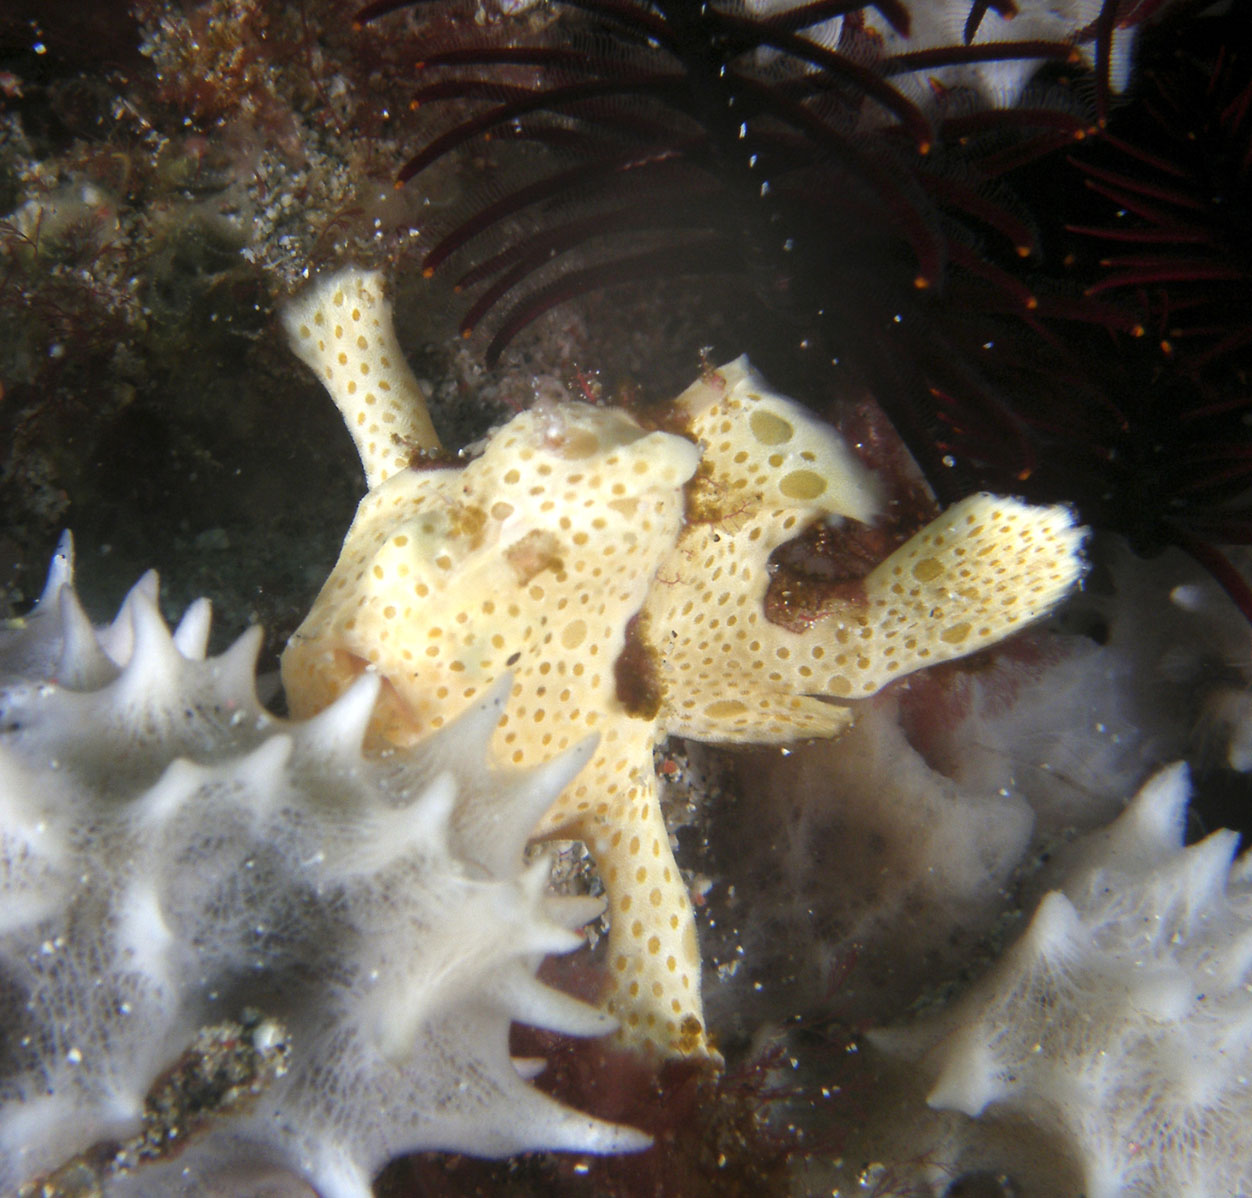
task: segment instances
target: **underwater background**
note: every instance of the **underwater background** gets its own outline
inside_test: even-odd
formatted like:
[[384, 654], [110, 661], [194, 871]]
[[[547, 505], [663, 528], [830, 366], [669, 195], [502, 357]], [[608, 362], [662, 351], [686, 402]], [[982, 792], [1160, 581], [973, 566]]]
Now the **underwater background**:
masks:
[[[912, 2], [914, 26], [942, 31], [914, 62], [897, 6], [813, 5], [801, 24], [781, 5], [725, 5], [720, 26], [694, 4], [425, 3], [374, 13], [342, 0], [9, 0], [0, 12], [0, 596], [11, 618], [31, 607], [61, 529], [75, 531], [79, 589], [93, 618], [106, 619], [144, 569], [158, 568], [168, 620], [200, 594], [213, 598], [217, 650], [253, 623], [266, 630], [260, 668], [277, 706], [277, 657], [333, 566], [361, 492], [358, 460], [338, 414], [287, 347], [276, 312], [310, 275], [350, 261], [386, 272], [404, 352], [426, 390], [445, 446], [468, 447], [521, 408], [571, 397], [656, 412], [702, 371], [746, 351], [774, 385], [859, 436], [908, 500], [898, 524], [980, 488], [1071, 505], [1093, 530], [1085, 589], [1041, 627], [1006, 647], [891, 687], [843, 743], [731, 752], [673, 741], [659, 756], [671, 833], [699, 907], [711, 1029], [728, 1063], [720, 1079], [674, 1064], [659, 1073], [544, 1046], [555, 1090], [618, 1105], [602, 1113], [662, 1135], [654, 1155], [613, 1161], [538, 1156], [491, 1164], [431, 1154], [394, 1166], [379, 1185], [386, 1194], [940, 1194], [945, 1198], [1078, 1197], [1069, 1185], [979, 1164], [935, 1187], [925, 1159], [936, 1130], [891, 1107], [909, 1087], [865, 1047], [864, 1031], [933, 1010], [977, 976], [1024, 925], [1060, 848], [1109, 819], [1157, 767], [1185, 757], [1195, 778], [1188, 836], [1252, 825], [1248, 559], [1252, 434], [1252, 18], [1246, 1], [1054, 5], [1030, 35], [1029, 73], [995, 74], [961, 55], [981, 21], [1009, 17], [1013, 4]], [[809, 542], [779, 567], [838, 582], [855, 554]], [[845, 71], [786, 40], [842, 19], [833, 44], [853, 66]], [[741, 91], [714, 94], [729, 65]], [[805, 75], [827, 71], [817, 100]]]

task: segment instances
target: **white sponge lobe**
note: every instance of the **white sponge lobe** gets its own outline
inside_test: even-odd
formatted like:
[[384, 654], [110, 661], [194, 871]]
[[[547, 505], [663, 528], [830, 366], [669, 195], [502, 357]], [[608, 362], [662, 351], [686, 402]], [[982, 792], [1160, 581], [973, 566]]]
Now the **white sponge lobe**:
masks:
[[928, 1103], [978, 1120], [963, 1133], [971, 1145], [986, 1131], [1030, 1123], [1067, 1154], [1088, 1198], [1219, 1198], [1252, 1193], [1252, 897], [1252, 860], [1234, 861], [1238, 836], [1223, 830], [1184, 848], [1183, 827], [1190, 786], [1186, 767], [1178, 763], [1153, 777], [1111, 827], [1080, 844], [1061, 888], [1044, 897], [1024, 935], [978, 985], [940, 1018], [919, 1028], [875, 1034], [881, 1047], [918, 1057], [932, 1080]]
[[[533, 976], [543, 953], [575, 949], [587, 904], [549, 914], [546, 863], [522, 867], [529, 828], [590, 753], [585, 742], [538, 771], [489, 769], [485, 746], [508, 690], [507, 680], [420, 749], [368, 760], [360, 748], [380, 682], [368, 673], [314, 721], [273, 719], [255, 699], [253, 665], [259, 638], [249, 633], [220, 657], [206, 658], [207, 606], [197, 603], [172, 635], [155, 607], [155, 578], [134, 588], [111, 629], [92, 634], [72, 589], [72, 555], [66, 541], [37, 610], [15, 631], [0, 632], [0, 1194], [85, 1169], [100, 1194], [199, 1193], [195, 1185], [235, 1159], [266, 1162], [301, 1175], [325, 1198], [366, 1198], [374, 1172], [399, 1153], [435, 1148], [492, 1156], [544, 1148], [608, 1153], [644, 1147], [646, 1136], [572, 1111], [528, 1086], [508, 1055], [509, 1026], [514, 1019], [578, 1035], [601, 1035], [616, 1026], [604, 1013], [544, 986]], [[241, 1085], [250, 1101], [227, 1101], [172, 1131], [190, 1144], [176, 1159], [154, 1142], [155, 1094], [212, 1052], [215, 1029], [235, 1026], [257, 1068]]]

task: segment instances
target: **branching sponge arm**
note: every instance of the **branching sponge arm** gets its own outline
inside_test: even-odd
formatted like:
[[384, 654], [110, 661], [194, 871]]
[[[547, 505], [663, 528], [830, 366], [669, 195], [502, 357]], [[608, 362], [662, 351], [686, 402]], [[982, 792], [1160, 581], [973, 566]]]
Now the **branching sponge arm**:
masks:
[[370, 491], [406, 465], [414, 449], [440, 449], [440, 442], [429, 416], [426, 396], [406, 363], [394, 333], [390, 305], [383, 293], [381, 274], [350, 267], [316, 280], [284, 308], [283, 320], [293, 351], [314, 371], [341, 412], [358, 448]]

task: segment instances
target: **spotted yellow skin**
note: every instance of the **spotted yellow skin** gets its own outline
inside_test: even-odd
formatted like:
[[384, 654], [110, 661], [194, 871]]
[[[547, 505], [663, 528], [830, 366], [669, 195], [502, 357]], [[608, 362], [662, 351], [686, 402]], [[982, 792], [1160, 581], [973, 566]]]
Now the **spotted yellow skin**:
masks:
[[291, 302], [283, 314], [291, 348], [315, 373], [339, 407], [360, 454], [366, 473], [367, 488], [372, 490], [405, 466], [414, 450], [439, 448], [439, 441], [428, 413], [426, 398], [400, 350], [379, 273], [348, 269], [321, 281]]
[[[791, 632], [765, 619], [766, 562], [772, 550], [823, 516], [873, 521], [881, 505], [877, 482], [832, 429], [765, 387], [742, 359], [703, 378], [675, 402], [680, 432], [648, 430], [622, 411], [569, 402], [523, 412], [491, 435], [479, 457], [452, 469], [397, 469], [393, 446], [357, 438], [368, 477], [376, 479], [347, 534], [339, 562], [285, 652], [281, 668], [292, 712], [301, 717], [325, 708], [364, 668], [378, 671], [387, 681], [371, 727], [377, 745], [413, 743], [452, 720], [503, 673], [512, 673], [512, 696], [491, 743], [497, 761], [524, 766], [546, 761], [590, 733], [600, 737], [592, 763], [563, 791], [534, 834], [584, 839], [601, 871], [609, 906], [609, 1007], [625, 1042], [675, 1056], [708, 1054], [693, 911], [661, 814], [651, 750], [671, 732], [712, 741], [777, 743], [836, 732], [851, 720], [849, 709], [818, 697], [861, 698], [907, 671], [974, 651], [1015, 630], [1053, 605], [1078, 578], [1080, 536], [1065, 511], [979, 495], [956, 506], [895, 552], [866, 579], [865, 601], [833, 609], [806, 633]], [[357, 284], [338, 275], [307, 296], [291, 334], [333, 320], [336, 295], [347, 297]], [[331, 392], [351, 427], [362, 409], [358, 390]], [[316, 352], [301, 354], [333, 387]]]

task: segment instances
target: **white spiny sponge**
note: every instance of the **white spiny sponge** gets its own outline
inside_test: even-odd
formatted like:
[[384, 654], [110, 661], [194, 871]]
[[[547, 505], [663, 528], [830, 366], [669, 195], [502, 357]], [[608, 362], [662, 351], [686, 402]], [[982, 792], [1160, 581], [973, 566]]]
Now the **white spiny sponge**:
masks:
[[[1025, 1193], [1094, 1198], [1229, 1198], [1252, 1193], [1252, 855], [1233, 860], [1239, 836], [1222, 830], [1184, 849], [1183, 828], [1189, 787], [1186, 769], [1179, 763], [1154, 776], [1111, 827], [1083, 841], [1061, 888], [1045, 896], [1024, 935], [974, 989], [935, 1021], [914, 1029], [876, 1033], [882, 1048], [919, 1059], [930, 1085], [929, 1106], [963, 1113], [974, 1121], [954, 1131], [958, 1159], [946, 1168], [990, 1165], [1014, 1175]], [[1006, 1159], [1003, 1146], [1019, 1139], [1012, 1129], [1029, 1126], [1033, 1139], [1050, 1144], [1051, 1162]]]
[[[1073, 61], [1095, 68], [1097, 55], [1096, 32], [1103, 0], [1018, 0], [1011, 4], [972, 4], [967, 0], [924, 0], [907, 4], [907, 25], [903, 28], [881, 8], [869, 5], [855, 14], [856, 26], [848, 27], [842, 17], [815, 22], [805, 32], [822, 46], [844, 50], [841, 40], [852, 29], [872, 44], [883, 59], [964, 45], [992, 48], [985, 58], [975, 55], [963, 62], [898, 63], [891, 82], [924, 108], [953, 91], [969, 90], [985, 103], [1008, 109], [1016, 105], [1046, 59], [1029, 51], [1038, 45], [1070, 43]], [[1113, 92], [1124, 92], [1129, 80], [1140, 18], [1128, 4], [1109, 27], [1109, 82]], [[748, 0], [749, 9], [765, 14], [792, 10], [800, 6], [768, 0]]]
[[[587, 903], [546, 896], [547, 864], [522, 865], [528, 831], [594, 751], [594, 737], [532, 771], [489, 770], [485, 747], [509, 690], [498, 685], [421, 749], [367, 760], [360, 747], [381, 682], [367, 673], [324, 713], [304, 723], [274, 719], [256, 702], [252, 667], [260, 636], [248, 633], [221, 657], [205, 658], [209, 607], [195, 603], [172, 636], [156, 610], [154, 576], [134, 587], [112, 627], [93, 633], [73, 591], [69, 541], [64, 542], [37, 610], [18, 629], [0, 633], [0, 1194], [44, 1178], [51, 1193], [68, 1193], [87, 1178], [105, 1194], [199, 1194], [217, 1169], [243, 1159], [278, 1165], [304, 1177], [323, 1198], [365, 1198], [374, 1173], [397, 1154], [431, 1147], [496, 1157], [539, 1148], [611, 1153], [644, 1147], [648, 1137], [577, 1113], [527, 1086], [507, 1048], [512, 1020], [583, 1036], [613, 1030], [610, 1017], [535, 980], [542, 955], [577, 948]], [[191, 1144], [173, 1161], [171, 1145]]]

